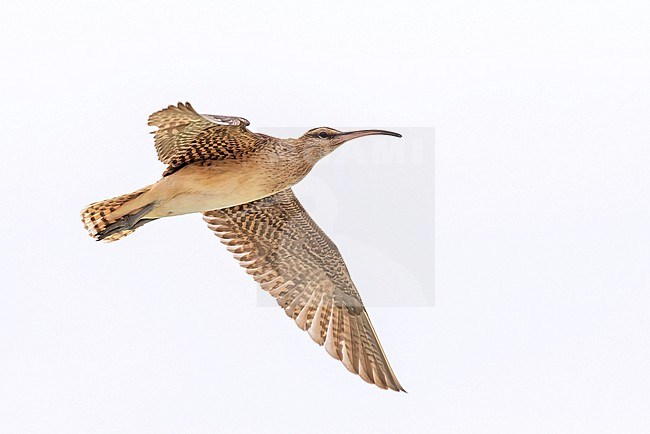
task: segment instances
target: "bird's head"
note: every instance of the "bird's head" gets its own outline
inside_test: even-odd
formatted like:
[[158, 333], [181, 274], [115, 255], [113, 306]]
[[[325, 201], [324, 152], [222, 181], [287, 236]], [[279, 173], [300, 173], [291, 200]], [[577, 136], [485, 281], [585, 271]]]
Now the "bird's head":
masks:
[[304, 143], [305, 149], [313, 158], [318, 159], [322, 158], [347, 141], [361, 137], [372, 135], [387, 135], [397, 137], [402, 137], [399, 133], [382, 130], [362, 130], [347, 132], [342, 132], [332, 128], [326, 127], [319, 127], [307, 131], [299, 140]]

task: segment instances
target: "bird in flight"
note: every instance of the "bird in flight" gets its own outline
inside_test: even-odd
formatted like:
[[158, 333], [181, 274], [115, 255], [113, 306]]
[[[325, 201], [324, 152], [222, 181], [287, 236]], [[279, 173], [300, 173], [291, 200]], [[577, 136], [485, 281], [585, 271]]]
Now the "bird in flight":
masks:
[[248, 131], [249, 121], [240, 117], [198, 114], [189, 103], [180, 103], [154, 113], [149, 117], [148, 124], [155, 127], [155, 146], [159, 160], [168, 165], [159, 181], [131, 193], [91, 204], [81, 212], [84, 226], [93, 238], [107, 242], [119, 240], [145, 224], [164, 217], [200, 212], [210, 228], [250, 275], [269, 293], [302, 330], [353, 373], [383, 389], [403, 391], [388, 361], [357, 290], [336, 246], [310, 217], [290, 189], [308, 174], [316, 162], [347, 141], [369, 135], [402, 136], [393, 132], [381, 130], [342, 132], [326, 127], [315, 128], [296, 139], [282, 139]]

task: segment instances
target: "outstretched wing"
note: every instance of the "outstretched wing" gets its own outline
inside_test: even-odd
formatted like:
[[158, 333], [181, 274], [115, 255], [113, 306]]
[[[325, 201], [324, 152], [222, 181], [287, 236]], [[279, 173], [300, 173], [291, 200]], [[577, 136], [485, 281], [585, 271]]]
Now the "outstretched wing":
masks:
[[324, 346], [329, 354], [343, 363], [348, 370], [359, 375], [366, 381], [385, 389], [404, 391], [395, 376], [388, 362], [359, 295], [337, 248], [312, 220], [296, 198], [290, 188], [265, 198], [225, 209], [205, 212], [203, 218], [240, 263], [266, 291], [275, 297], [278, 303], [300, 328], [307, 331], [315, 342]]
[[155, 147], [160, 161], [169, 165], [163, 176], [168, 175], [188, 164], [204, 160], [238, 158], [254, 149], [261, 136], [252, 133], [246, 128], [250, 122], [244, 118], [213, 115], [199, 115], [189, 103], [180, 103], [176, 106], [172, 106], [154, 113], [149, 117], [148, 125], [159, 127], [155, 133]]

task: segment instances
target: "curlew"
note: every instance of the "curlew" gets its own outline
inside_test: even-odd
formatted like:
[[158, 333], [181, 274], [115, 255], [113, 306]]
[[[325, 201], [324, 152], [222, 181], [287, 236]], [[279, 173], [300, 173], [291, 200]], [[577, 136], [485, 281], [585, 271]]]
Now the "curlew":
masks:
[[150, 115], [148, 124], [155, 127], [155, 146], [159, 160], [168, 165], [159, 181], [132, 193], [91, 204], [82, 213], [83, 224], [93, 238], [107, 242], [123, 238], [145, 224], [161, 218], [190, 213], [202, 213], [209, 227], [260, 286], [274, 297], [289, 317], [317, 343], [352, 372], [383, 389], [404, 391], [391, 368], [357, 290], [337, 248], [313, 221], [296, 198], [291, 188], [308, 174], [316, 162], [349, 140], [371, 135], [402, 136], [396, 133], [382, 130], [340, 131], [326, 127], [311, 129], [299, 138], [280, 139], [248, 130], [249, 122], [241, 117], [198, 114], [189, 103], [180, 103]]

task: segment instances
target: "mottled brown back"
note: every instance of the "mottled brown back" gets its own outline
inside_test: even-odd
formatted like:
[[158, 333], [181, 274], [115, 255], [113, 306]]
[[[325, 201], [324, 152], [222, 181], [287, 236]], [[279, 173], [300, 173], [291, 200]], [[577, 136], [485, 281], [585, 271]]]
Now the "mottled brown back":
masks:
[[186, 165], [201, 161], [239, 158], [259, 148], [265, 140], [265, 136], [258, 135], [249, 131], [246, 127], [250, 124], [246, 119], [239, 117], [212, 115], [199, 115], [189, 103], [180, 103], [176, 106], [172, 106], [154, 113], [149, 117], [148, 125], [159, 127], [155, 133], [155, 145], [159, 160], [164, 163], [169, 165], [162, 176], [166, 176]]

